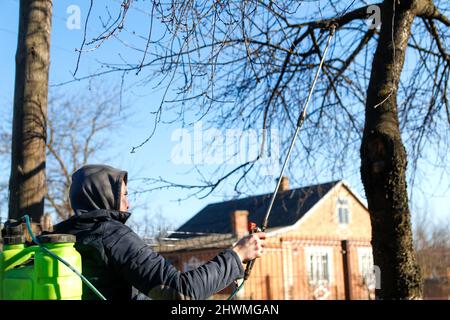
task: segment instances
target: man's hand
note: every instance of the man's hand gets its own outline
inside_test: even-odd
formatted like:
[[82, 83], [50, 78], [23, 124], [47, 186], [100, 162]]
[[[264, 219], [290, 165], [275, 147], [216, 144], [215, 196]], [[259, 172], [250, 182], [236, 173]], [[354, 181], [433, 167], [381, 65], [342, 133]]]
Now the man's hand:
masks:
[[258, 232], [256, 233], [250, 234], [246, 236], [241, 239], [234, 245], [232, 249], [237, 253], [240, 258], [242, 263], [245, 263], [256, 258], [260, 257], [263, 253], [265, 245], [265, 240], [266, 236], [264, 232]]

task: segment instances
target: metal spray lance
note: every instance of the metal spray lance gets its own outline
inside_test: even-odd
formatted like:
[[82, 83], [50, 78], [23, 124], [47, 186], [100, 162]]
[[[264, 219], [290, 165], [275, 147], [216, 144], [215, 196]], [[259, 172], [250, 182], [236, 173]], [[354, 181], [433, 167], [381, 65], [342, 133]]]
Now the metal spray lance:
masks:
[[[304, 122], [306, 115], [307, 108], [311, 99], [313, 92], [321, 70], [328, 50], [331, 42], [332, 37], [334, 36], [337, 25], [333, 23], [330, 27], [331, 31], [321, 60], [317, 70], [311, 87], [306, 101], [304, 105], [303, 110], [298, 119], [296, 129], [294, 134], [283, 165], [274, 191], [271, 197], [270, 202], [265, 215], [261, 228], [254, 226], [251, 228], [250, 233], [253, 233], [261, 231], [264, 232], [268, 225], [268, 220], [277, 194], [281, 184], [282, 177], [287, 166], [292, 151], [301, 128]], [[231, 300], [243, 286], [245, 281], [249, 278], [252, 269], [254, 265], [255, 260], [252, 260], [247, 263], [243, 281], [236, 290], [232, 293], [228, 299]]]

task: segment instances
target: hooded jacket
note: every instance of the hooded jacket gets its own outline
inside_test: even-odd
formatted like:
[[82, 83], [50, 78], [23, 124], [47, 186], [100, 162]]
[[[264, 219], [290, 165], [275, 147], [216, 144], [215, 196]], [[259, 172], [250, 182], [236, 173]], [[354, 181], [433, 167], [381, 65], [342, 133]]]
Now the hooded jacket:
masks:
[[[235, 280], [243, 277], [244, 271], [239, 257], [232, 249], [226, 249], [210, 261], [196, 269], [186, 272], [180, 272], [159, 254], [146, 245], [140, 237], [124, 224], [129, 217], [131, 213], [119, 211], [122, 180], [127, 181], [127, 172], [104, 165], [89, 165], [81, 168], [72, 175], [72, 183], [70, 189], [70, 202], [75, 214], [70, 218], [54, 226], [54, 233], [66, 233], [76, 235], [75, 247], [82, 257], [82, 274], [109, 300], [124, 299], [128, 300], [133, 298], [133, 287], [153, 299], [205, 299], [229, 285]], [[83, 283], [83, 299], [99, 299], [96, 295]]]

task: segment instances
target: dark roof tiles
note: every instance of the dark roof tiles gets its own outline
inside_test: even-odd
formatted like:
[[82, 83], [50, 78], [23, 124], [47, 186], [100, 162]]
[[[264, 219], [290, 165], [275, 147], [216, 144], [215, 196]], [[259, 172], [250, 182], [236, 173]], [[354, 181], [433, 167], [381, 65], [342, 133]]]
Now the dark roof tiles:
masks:
[[[265, 216], [272, 194], [264, 194], [245, 198], [215, 203], [208, 205], [178, 229], [179, 232], [195, 232], [223, 234], [231, 233], [231, 220], [230, 215], [233, 210], [247, 210], [249, 214], [248, 220], [261, 225]], [[327, 193], [340, 181], [334, 181], [332, 182], [299, 188], [290, 190], [277, 194], [269, 220], [268, 228], [282, 227], [295, 224], [306, 213]], [[170, 236], [176, 238], [188, 238], [193, 236], [175, 232]]]

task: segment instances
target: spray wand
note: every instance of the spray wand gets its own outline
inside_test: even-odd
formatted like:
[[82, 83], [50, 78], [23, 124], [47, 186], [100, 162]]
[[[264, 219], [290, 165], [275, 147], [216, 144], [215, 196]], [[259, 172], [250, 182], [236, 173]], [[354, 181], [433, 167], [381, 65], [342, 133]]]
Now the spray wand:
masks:
[[[281, 181], [288, 163], [294, 146], [298, 135], [306, 117], [306, 112], [322, 67], [333, 36], [337, 27], [337, 25], [333, 23], [330, 27], [331, 31], [321, 60], [316, 73], [306, 101], [303, 110], [298, 119], [296, 129], [289, 148], [284, 162], [274, 191], [271, 197], [270, 202], [265, 215], [261, 228], [256, 227], [255, 223], [249, 230], [250, 233], [263, 232], [265, 231], [268, 225], [268, 220], [277, 194], [281, 184]], [[241, 283], [228, 298], [227, 300], [233, 299], [236, 295], [242, 288], [245, 282], [249, 277], [251, 272], [254, 265], [255, 259], [248, 262], [245, 271], [243, 280]]]

